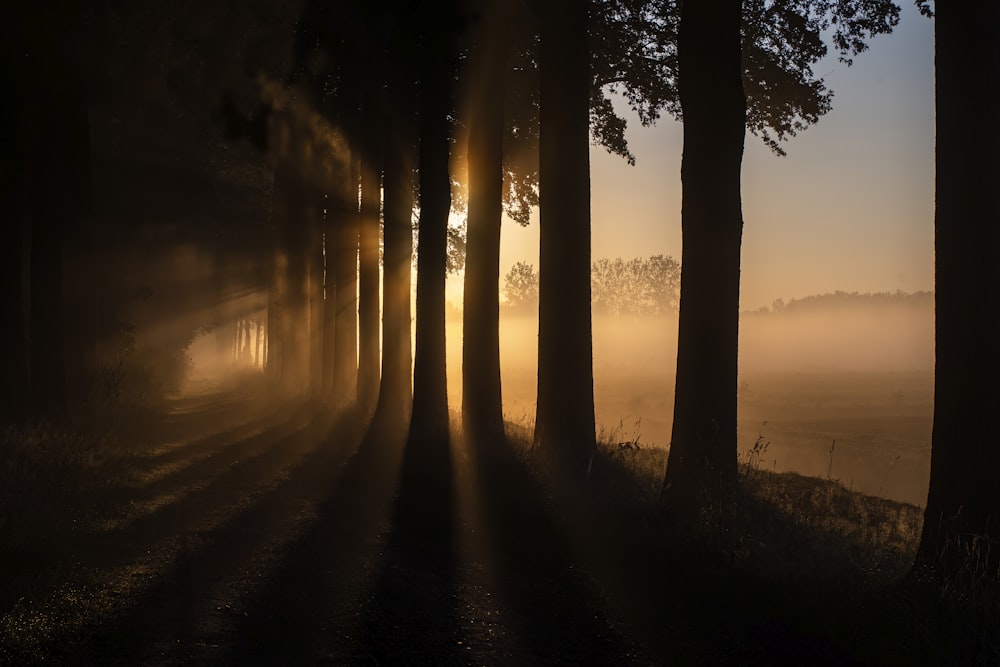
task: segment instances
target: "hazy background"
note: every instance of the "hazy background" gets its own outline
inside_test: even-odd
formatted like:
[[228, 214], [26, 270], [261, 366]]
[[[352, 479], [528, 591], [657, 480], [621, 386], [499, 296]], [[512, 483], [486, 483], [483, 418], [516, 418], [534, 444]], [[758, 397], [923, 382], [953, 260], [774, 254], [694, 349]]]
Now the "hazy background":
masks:
[[[927, 293], [887, 302], [844, 298], [862, 303], [821, 303], [782, 312], [743, 313], [740, 332], [739, 447], [745, 456], [760, 436], [768, 445], [758, 459], [762, 468], [835, 478], [858, 490], [916, 504], [925, 502], [929, 468], [933, 383], [933, 296]], [[668, 447], [672, 417], [677, 335], [677, 317], [650, 318], [597, 318], [594, 322], [595, 405], [598, 428], [605, 440]], [[512, 422], [529, 425], [534, 418], [537, 360], [537, 319], [501, 315], [501, 357], [505, 416]], [[449, 398], [455, 411], [461, 407], [461, 321], [449, 323]]]
[[[925, 501], [929, 459], [933, 369], [933, 305], [930, 297], [902, 304], [836, 306], [832, 303], [800, 312], [757, 312], [775, 302], [834, 292], [915, 292], [933, 290], [933, 25], [905, 3], [896, 33], [875, 39], [850, 68], [830, 56], [817, 67], [835, 93], [832, 112], [786, 145], [787, 157], [776, 157], [754, 136], [748, 136], [743, 171], [744, 234], [742, 264], [739, 413], [741, 450], [749, 450], [759, 435], [770, 444], [760, 457], [761, 466], [837, 478], [857, 489], [915, 503]], [[129, 327], [113, 344], [174, 354], [186, 347], [196, 382], [229, 370], [234, 317], [252, 317], [265, 299], [245, 292], [253, 252], [231, 249], [233, 237], [250, 242], [265, 228], [249, 214], [229, 210], [236, 232], [217, 241], [233, 256], [220, 262], [185, 247], [169, 248], [156, 238], [157, 253], [138, 256], [122, 271], [130, 300]], [[596, 147], [591, 152], [593, 257], [630, 258], [662, 253], [681, 258], [680, 189], [681, 125], [666, 117], [654, 128], [642, 128], [633, 114], [627, 135], [638, 164], [634, 167]], [[669, 441], [676, 356], [676, 318], [598, 319], [594, 322], [595, 399], [599, 427], [608, 439], [665, 447]], [[529, 422], [534, 416], [537, 326], [533, 319], [503, 316], [501, 328], [505, 413], [514, 422]], [[538, 265], [538, 213], [526, 228], [506, 220], [502, 231], [501, 276], [518, 260]], [[461, 406], [461, 272], [448, 279], [448, 297], [454, 308], [448, 330], [450, 395], [453, 410]], [[202, 300], [183, 321], [164, 321], [158, 314], [173, 311], [172, 302], [196, 295]], [[254, 180], [227, 170], [228, 179]]]

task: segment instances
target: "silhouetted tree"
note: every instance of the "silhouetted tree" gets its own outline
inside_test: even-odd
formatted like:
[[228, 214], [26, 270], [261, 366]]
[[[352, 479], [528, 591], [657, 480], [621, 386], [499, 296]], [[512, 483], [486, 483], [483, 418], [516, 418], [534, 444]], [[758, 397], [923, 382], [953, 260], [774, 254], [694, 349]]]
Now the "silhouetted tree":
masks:
[[480, 440], [495, 440], [503, 435], [502, 406], [499, 349], [499, 283], [500, 234], [503, 209], [503, 151], [505, 128], [504, 110], [511, 43], [511, 3], [504, 0], [482, 0], [473, 19], [473, 46], [467, 70], [469, 104], [468, 121], [468, 191], [467, 258], [464, 279], [463, 336], [463, 426], [467, 434]]
[[384, 115], [380, 108], [381, 84], [384, 78], [381, 68], [376, 68], [365, 83], [361, 112], [372, 120], [363, 125], [361, 140], [361, 177], [359, 235], [359, 290], [358, 317], [359, 321], [358, 378], [356, 393], [358, 404], [366, 410], [373, 407], [378, 388], [380, 351], [379, 338], [379, 235], [382, 175], [382, 138], [384, 130], [380, 122]]
[[84, 338], [93, 343], [92, 308], [73, 313], [80, 318], [76, 340], [67, 326], [67, 296], [87, 300], [87, 293], [67, 294], [67, 284], [79, 284], [80, 277], [67, 271], [66, 257], [79, 253], [83, 220], [91, 205], [90, 117], [86, 47], [90, 25], [83, 7], [77, 0], [66, 0], [42, 6], [17, 1], [5, 14], [5, 66], [12, 88], [4, 105], [7, 114], [4, 153], [3, 240], [4, 288], [7, 294], [3, 357], [5, 413], [21, 417], [25, 408], [35, 414], [66, 414], [72, 394], [68, 375], [78, 384], [74, 399], [82, 399]]
[[1000, 401], [1000, 317], [997, 300], [1000, 281], [995, 262], [1000, 240], [1000, 203], [995, 192], [1000, 181], [1000, 126], [1000, 88], [1000, 4], [989, 0], [960, 3], [935, 3], [936, 199], [935, 224], [936, 353], [934, 410], [930, 483], [918, 561], [925, 565], [944, 565], [945, 572], [962, 567], [984, 566], [994, 573], [1000, 560], [1000, 447], [1000, 426], [995, 413]]
[[596, 443], [593, 391], [593, 367], [590, 307], [590, 248], [589, 107], [591, 83], [588, 43], [588, 4], [571, 0], [552, 0], [541, 3], [539, 59], [540, 81], [540, 146], [539, 161], [540, 217], [538, 391], [534, 440], [569, 460], [581, 475]]
[[678, 43], [680, 101], [684, 118], [684, 143], [682, 163], [682, 223], [683, 243], [677, 374], [671, 446], [664, 490], [670, 498], [689, 501], [703, 493], [715, 500], [723, 496], [736, 482], [736, 414], [739, 265], [742, 224], [740, 178], [746, 111], [741, 72], [740, 0], [722, 0], [714, 3], [688, 2], [682, 7]]
[[408, 424], [412, 405], [412, 371], [410, 299], [411, 287], [413, 187], [415, 116], [414, 83], [419, 75], [413, 66], [413, 55], [416, 51], [412, 33], [412, 12], [386, 8], [382, 37], [387, 60], [384, 113], [381, 123], [385, 130], [383, 185], [383, 288], [382, 367], [375, 421], [397, 426]]
[[449, 0], [424, 3], [418, 12], [420, 65], [419, 94], [420, 135], [419, 140], [419, 190], [420, 194], [419, 237], [417, 260], [416, 331], [413, 389], [413, 412], [410, 428], [410, 442], [417, 446], [439, 448], [446, 452], [449, 440], [449, 424], [447, 391], [445, 321], [445, 286], [448, 258], [448, 221], [451, 209], [451, 178], [449, 172], [453, 91], [456, 63], [455, 43], [460, 20], [457, 3]]
[[538, 301], [538, 275], [533, 266], [525, 262], [516, 262], [505, 276], [504, 292], [505, 296], [505, 306], [510, 310], [519, 314], [526, 314], [537, 315]]
[[358, 186], [360, 178], [360, 166], [352, 150], [350, 172], [339, 204], [344, 210], [333, 231], [334, 239], [333, 247], [334, 251], [333, 271], [337, 288], [332, 296], [336, 313], [333, 370], [334, 375], [333, 386], [334, 402], [343, 405], [353, 402], [357, 383], [358, 361], [357, 351], [358, 337], [358, 262], [360, 222], [359, 215]]
[[[898, 7], [891, 2], [859, 0], [842, 4], [820, 0], [790, 6], [751, 1], [744, 8], [739, 0], [722, 0], [712, 3], [681, 3], [677, 49], [680, 103], [684, 125], [684, 144], [682, 162], [682, 227], [683, 239], [677, 370], [671, 446], [663, 490], [664, 496], [682, 505], [724, 505], [735, 485], [737, 468], [736, 411], [740, 247], [742, 232], [740, 174], [745, 132], [748, 126], [780, 153], [777, 141], [794, 134], [829, 109], [829, 95], [809, 67], [827, 51], [820, 37], [823, 30], [832, 28], [832, 40], [844, 59], [865, 49], [864, 36], [889, 32], [898, 20]], [[775, 132], [777, 140], [768, 135], [767, 127]]]
[[603, 257], [592, 263], [592, 308], [594, 313], [615, 316], [630, 315], [635, 316], [662, 315], [676, 311], [681, 266], [671, 257], [662, 254], [644, 258], [634, 258], [628, 261], [618, 258], [612, 260]]

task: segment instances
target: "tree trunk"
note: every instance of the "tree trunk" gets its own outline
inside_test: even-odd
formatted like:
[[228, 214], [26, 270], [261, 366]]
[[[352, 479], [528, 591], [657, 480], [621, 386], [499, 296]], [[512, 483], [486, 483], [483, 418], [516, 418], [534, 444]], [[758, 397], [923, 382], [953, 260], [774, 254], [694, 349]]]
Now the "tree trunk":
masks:
[[416, 325], [416, 349], [414, 361], [413, 413], [410, 426], [410, 439], [418, 441], [418, 445], [447, 448], [449, 440], [449, 423], [447, 391], [445, 311], [445, 286], [447, 267], [447, 231], [451, 205], [451, 181], [449, 172], [452, 72], [449, 36], [430, 31], [424, 42], [420, 90], [420, 137], [419, 160], [420, 209], [417, 264]]
[[353, 402], [357, 381], [358, 358], [357, 353], [358, 299], [357, 295], [358, 281], [358, 251], [359, 233], [358, 182], [359, 178], [357, 160], [352, 158], [348, 169], [349, 181], [342, 196], [332, 205], [341, 207], [343, 212], [334, 231], [336, 257], [333, 269], [336, 276], [337, 289], [335, 296], [336, 320], [334, 371], [334, 394], [337, 405], [346, 405]]
[[256, 321], [256, 333], [254, 363], [255, 368], [259, 369], [263, 368], [263, 361], [262, 357], [263, 345], [263, 340], [264, 324], [259, 320]]
[[684, 142], [682, 162], [682, 268], [674, 416], [664, 494], [672, 502], [699, 507], [713, 506], [727, 499], [737, 480], [736, 406], [740, 260], [742, 225], [740, 175], [745, 133], [745, 101], [741, 77], [740, 0], [718, 0], [714, 2], [684, 3], [679, 36], [680, 97], [684, 121]]
[[337, 228], [340, 223], [338, 219], [346, 213], [335, 201], [328, 201], [324, 223], [323, 253], [324, 265], [324, 297], [323, 329], [324, 333], [322, 357], [322, 396], [325, 404], [332, 405], [336, 402], [334, 382], [335, 372], [336, 329], [336, 299], [337, 285], [335, 268], [336, 256], [334, 249]]
[[315, 402], [320, 402], [322, 398], [323, 370], [322, 364], [324, 339], [324, 265], [322, 235], [322, 210], [325, 202], [321, 193], [307, 186], [308, 195], [303, 209], [304, 219], [300, 222], [306, 226], [306, 262], [307, 278], [306, 325], [308, 332], [308, 345], [305, 362], [309, 380], [309, 395]]
[[[15, 343], [13, 363], [16, 377], [26, 378], [20, 370], [26, 368], [28, 385], [22, 388], [36, 414], [65, 415], [69, 406], [68, 368], [73, 372], [79, 399], [85, 379], [87, 342], [71, 339], [67, 319], [66, 257], [71, 253], [69, 241], [80, 233], [82, 219], [91, 206], [89, 115], [86, 82], [86, 17], [78, 0], [66, 0], [55, 8], [18, 3], [7, 19], [16, 34], [8, 49], [16, 72], [13, 81], [24, 86], [10, 108], [16, 113], [6, 132], [19, 138], [11, 146], [17, 159], [11, 181], [21, 187], [11, 205], [16, 217], [3, 223], [12, 227], [13, 252], [20, 253], [20, 276], [12, 283], [21, 287], [19, 316], [11, 319], [24, 326], [23, 344]], [[89, 338], [94, 334], [87, 311], [82, 333]]]
[[1000, 201], [997, 197], [997, 185], [1000, 181], [1000, 88], [1000, 6], [992, 0], [977, 0], [959, 4], [938, 2], [935, 6], [936, 131], [936, 200], [935, 223], [936, 276], [936, 348], [935, 391], [930, 484], [918, 563], [931, 566], [943, 565], [945, 572], [974, 565], [986, 567], [981, 571], [995, 571], [1000, 561], [1000, 424], [996, 417], [996, 406], [1000, 404], [1000, 346], [1000, 317], [996, 303], [1000, 282], [995, 255], [1000, 245]]
[[306, 194], [292, 165], [282, 163], [276, 168], [274, 202], [275, 215], [284, 237], [285, 263], [285, 288], [282, 295], [281, 338], [281, 384], [286, 391], [293, 394], [310, 394], [311, 375], [308, 363], [310, 347], [309, 300], [309, 231], [306, 222], [309, 208], [304, 200]]
[[391, 120], [390, 135], [392, 139], [387, 147], [384, 180], [384, 233], [383, 334], [381, 379], [375, 420], [403, 429], [408, 423], [412, 406], [412, 364], [410, 318], [413, 186], [409, 152], [400, 118]]
[[27, 279], [29, 228], [27, 188], [30, 178], [28, 173], [30, 146], [25, 128], [30, 117], [25, 96], [30, 79], [22, 66], [25, 35], [20, 20], [6, 20], [2, 29], [4, 37], [3, 56], [0, 63], [4, 77], [14, 88], [7, 92], [14, 104], [4, 104], [3, 128], [15, 128], [6, 134], [0, 155], [0, 217], [0, 300], [5, 306], [6, 315], [0, 329], [0, 418], [14, 421], [23, 417], [28, 407], [29, 372], [28, 349], [29, 284]]
[[361, 214], [359, 234], [359, 338], [357, 402], [366, 411], [372, 407], [377, 393], [379, 376], [379, 224], [381, 197], [381, 149], [366, 151], [362, 161], [361, 194]]
[[271, 228], [273, 248], [269, 278], [268, 293], [267, 338], [265, 349], [265, 374], [274, 381], [280, 381], [281, 375], [283, 321], [285, 306], [284, 302], [287, 277], [286, 273], [287, 261], [284, 239], [284, 231], [276, 213], [283, 208], [277, 201], [278, 187], [278, 178], [276, 172], [274, 194], [272, 198], [272, 215]]
[[463, 309], [463, 383], [462, 404], [464, 433], [482, 442], [496, 441], [504, 436], [499, 347], [499, 271], [502, 206], [504, 116], [505, 86], [510, 45], [505, 0], [487, 0], [477, 27], [479, 37], [470, 70], [468, 95], [470, 112], [468, 150], [468, 214]]
[[593, 394], [592, 328], [590, 305], [590, 248], [589, 117], [590, 76], [588, 54], [587, 3], [570, 0], [552, 0], [541, 4], [540, 67], [540, 137], [539, 152], [540, 232], [538, 386], [535, 441], [568, 459], [574, 474], [583, 473], [595, 447], [595, 424]]

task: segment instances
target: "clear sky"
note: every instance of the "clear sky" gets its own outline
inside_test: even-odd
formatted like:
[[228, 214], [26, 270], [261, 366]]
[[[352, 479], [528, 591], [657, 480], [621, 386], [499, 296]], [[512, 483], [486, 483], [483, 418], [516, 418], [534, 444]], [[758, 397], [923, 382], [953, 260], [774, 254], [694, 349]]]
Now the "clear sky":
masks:
[[[775, 157], [756, 136], [747, 135], [742, 184], [744, 220], [741, 308], [752, 309], [783, 299], [834, 291], [933, 290], [934, 113], [933, 100], [933, 22], [918, 15], [909, 1], [903, 0], [901, 23], [892, 35], [879, 37], [848, 68], [831, 55], [814, 69], [834, 92], [833, 109], [820, 122], [786, 143], [787, 157]], [[681, 259], [680, 194], [681, 125], [668, 117], [652, 128], [644, 128], [630, 115], [629, 142], [638, 162], [635, 167], [595, 146], [591, 152], [593, 257], [631, 257], [665, 253]], [[501, 276], [519, 259], [538, 265], [537, 214], [527, 229], [505, 220], [501, 248]], [[461, 300], [461, 277], [449, 279], [449, 297], [457, 306]]]

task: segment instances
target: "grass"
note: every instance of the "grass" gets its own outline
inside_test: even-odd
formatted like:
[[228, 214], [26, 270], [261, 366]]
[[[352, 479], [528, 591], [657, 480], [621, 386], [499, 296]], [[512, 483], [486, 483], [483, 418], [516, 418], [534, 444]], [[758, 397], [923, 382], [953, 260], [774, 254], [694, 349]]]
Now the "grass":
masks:
[[[836, 480], [774, 472], [764, 467], [769, 442], [761, 436], [740, 458], [740, 484], [731, 516], [725, 521], [717, 511], [690, 518], [680, 528], [660, 501], [660, 487], [667, 464], [667, 450], [642, 445], [639, 422], [603, 433], [586, 478], [567, 485], [556, 464], [531, 443], [531, 428], [525, 418], [506, 426], [512, 454], [546, 492], [562, 522], [584, 540], [603, 529], [640, 582], [651, 582], [673, 569], [666, 591], [685, 585], [689, 596], [708, 589], [739, 611], [738, 619], [773, 630], [778, 622], [814, 642], [825, 642], [862, 664], [1000, 665], [1000, 573], [986, 569], [982, 554], [970, 552], [956, 575], [944, 581], [910, 574], [921, 531], [922, 508], [856, 492]], [[121, 444], [108, 435], [80, 433], [69, 425], [40, 422], [0, 430], [0, 568], [4, 581], [0, 604], [5, 609], [54, 586], [64, 576], [65, 554], [71, 553], [74, 532], [106, 489], [114, 485], [115, 462], [124, 454]]]
[[103, 475], [103, 464], [115, 449], [113, 441], [107, 434], [84, 434], [67, 425], [44, 421], [37, 421], [26, 425], [6, 425], [0, 433], [0, 570], [4, 573], [5, 585], [0, 595], [0, 604], [6, 606], [17, 599], [35, 597], [37, 592], [54, 584], [59, 578], [64, 565], [61, 559], [71, 548], [74, 532], [87, 512], [88, 504], [106, 481]]
[[[917, 506], [855, 492], [836, 480], [773, 472], [761, 467], [769, 444], [762, 436], [740, 458], [739, 490], [728, 522], [710, 510], [679, 527], [660, 502], [660, 487], [666, 467], [667, 450], [641, 445], [637, 425], [630, 431], [623, 427], [602, 435], [586, 482], [576, 484], [561, 507], [567, 521], [590, 531], [595, 508], [610, 509], [618, 523], [643, 534], [639, 540], [618, 546], [623, 549], [653, 551], [650, 562], [688, 569], [688, 577], [727, 582], [743, 615], [782, 619], [806, 637], [821, 638], [861, 665], [1000, 665], [1000, 572], [986, 570], [982, 554], [969, 554], [959, 572], [946, 580], [912, 577], [911, 569], [920, 537], [924, 510]], [[548, 488], [566, 490], [564, 480], [553, 480], [551, 467], [528, 440], [513, 438], [512, 447]], [[522, 425], [508, 430], [514, 433], [531, 431]], [[828, 664], [841, 664], [839, 657]]]

